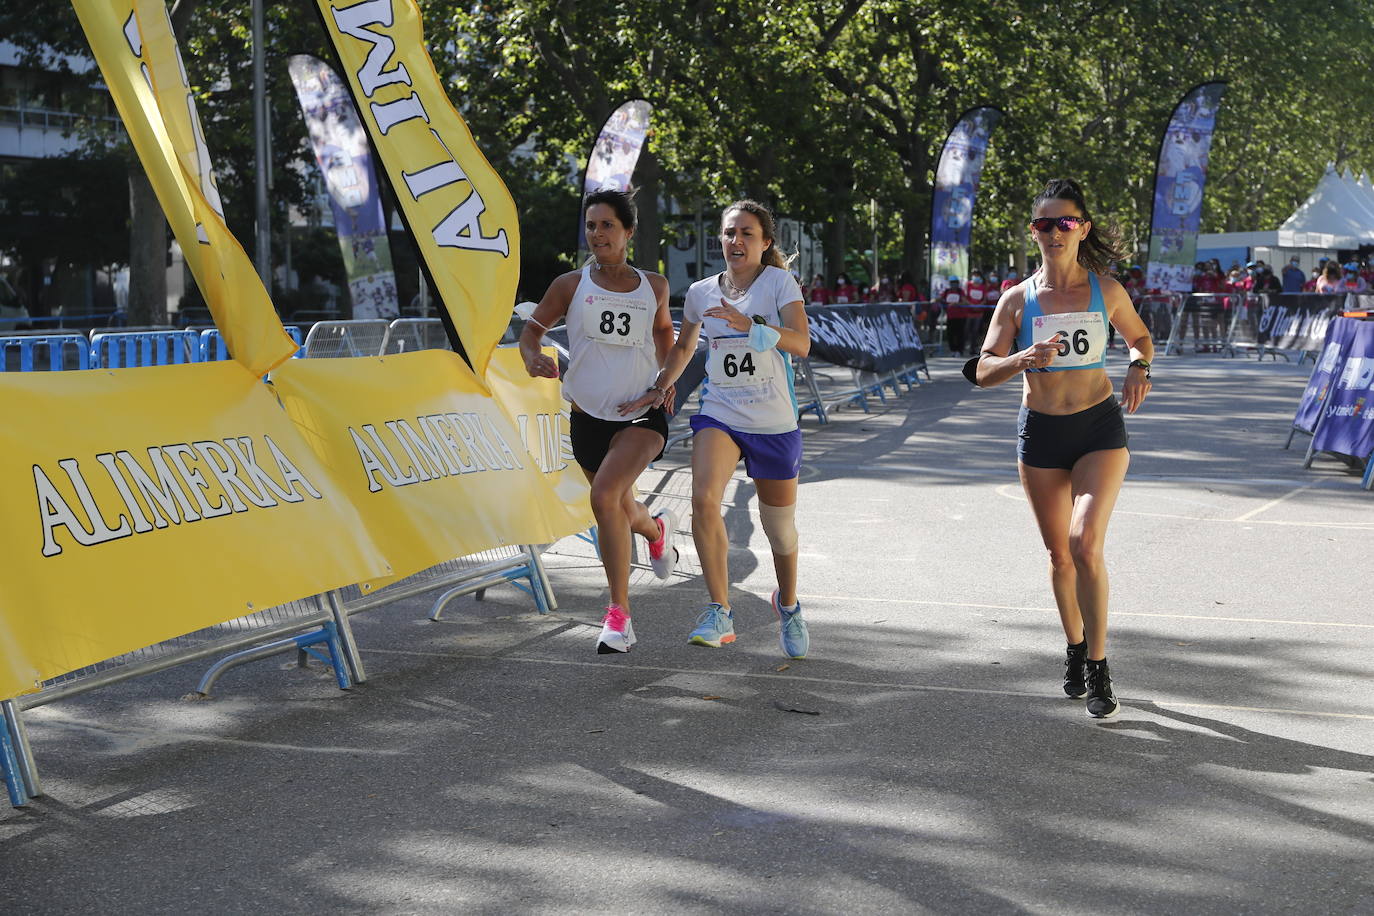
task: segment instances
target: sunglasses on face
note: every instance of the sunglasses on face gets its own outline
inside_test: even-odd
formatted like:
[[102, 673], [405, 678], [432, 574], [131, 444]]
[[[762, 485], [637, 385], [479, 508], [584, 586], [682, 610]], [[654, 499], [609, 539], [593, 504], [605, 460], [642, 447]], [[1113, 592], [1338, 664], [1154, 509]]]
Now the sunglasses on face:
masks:
[[1032, 219], [1030, 225], [1035, 231], [1043, 233], [1050, 232], [1055, 225], [1063, 232], [1069, 232], [1075, 229], [1079, 225], [1088, 221], [1085, 217], [1064, 216], [1059, 218], [1047, 217]]

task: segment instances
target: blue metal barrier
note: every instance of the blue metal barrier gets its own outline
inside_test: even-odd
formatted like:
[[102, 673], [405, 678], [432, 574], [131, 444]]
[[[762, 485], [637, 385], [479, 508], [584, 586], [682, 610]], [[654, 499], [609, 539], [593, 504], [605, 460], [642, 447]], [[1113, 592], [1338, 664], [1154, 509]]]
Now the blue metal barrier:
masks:
[[178, 331], [143, 331], [98, 333], [92, 336], [91, 349], [92, 363], [99, 368], [128, 368], [192, 363], [199, 361], [199, 333], [190, 329]]
[[[8, 366], [10, 353], [17, 350], [19, 354], [19, 372], [32, 372], [38, 367], [37, 352], [40, 348], [46, 352], [48, 371], [58, 371], [66, 369], [86, 369], [90, 367], [90, 343], [84, 335], [76, 334], [21, 336], [0, 338], [0, 371], [5, 371]], [[74, 366], [68, 358], [74, 359]]]
[[13, 806], [18, 807], [26, 805], [28, 801], [28, 793], [24, 785], [17, 756], [11, 739], [8, 719], [0, 713], [0, 770], [9, 800]]
[[[222, 335], [218, 328], [209, 328], [199, 331], [198, 352], [199, 356], [198, 361], [204, 362], [213, 361], [223, 361], [230, 358], [229, 354]], [[289, 337], [300, 347], [303, 339], [300, 327], [293, 325], [283, 327]], [[303, 349], [298, 349], [292, 358], [301, 358], [304, 354]]]

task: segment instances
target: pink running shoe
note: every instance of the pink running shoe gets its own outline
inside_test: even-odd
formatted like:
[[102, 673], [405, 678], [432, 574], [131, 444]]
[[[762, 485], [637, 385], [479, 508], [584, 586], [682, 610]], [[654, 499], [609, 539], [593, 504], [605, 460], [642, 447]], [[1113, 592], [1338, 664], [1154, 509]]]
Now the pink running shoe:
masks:
[[664, 509], [652, 516], [660, 528], [660, 539], [649, 543], [650, 564], [656, 576], [664, 581], [669, 578], [674, 570], [679, 557], [678, 551], [674, 544], [677, 522], [677, 516], [669, 509]]
[[597, 645], [597, 654], [607, 654], [615, 652], [627, 653], [636, 641], [630, 616], [618, 605], [612, 604], [607, 607]]

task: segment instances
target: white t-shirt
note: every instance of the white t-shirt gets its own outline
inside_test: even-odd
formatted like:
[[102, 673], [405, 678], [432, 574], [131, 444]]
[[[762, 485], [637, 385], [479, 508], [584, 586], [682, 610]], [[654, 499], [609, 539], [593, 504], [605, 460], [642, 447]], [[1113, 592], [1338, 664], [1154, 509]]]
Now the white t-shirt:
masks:
[[724, 299], [746, 316], [761, 315], [769, 326], [782, 327], [781, 307], [803, 301], [799, 285], [786, 270], [768, 265], [741, 298], [732, 301], [721, 288], [720, 274], [695, 282], [689, 289], [684, 302], [684, 321], [702, 325], [702, 333], [707, 342], [707, 379], [703, 388], [701, 414], [717, 419], [735, 431], [757, 434], [786, 433], [798, 428], [791, 357], [775, 347], [760, 353], [748, 345], [749, 333], [736, 331], [720, 318], [705, 318], [704, 312]]
[[628, 421], [643, 415], [649, 408], [622, 417], [617, 411], [618, 406], [641, 396], [654, 381], [659, 369], [653, 333], [653, 325], [657, 310], [657, 300], [649, 281], [642, 271], [636, 270], [641, 283], [634, 291], [622, 293], [604, 289], [592, 281], [591, 268], [587, 265], [569, 305], [566, 318], [570, 359], [562, 387], [564, 397], [589, 415], [605, 420]]

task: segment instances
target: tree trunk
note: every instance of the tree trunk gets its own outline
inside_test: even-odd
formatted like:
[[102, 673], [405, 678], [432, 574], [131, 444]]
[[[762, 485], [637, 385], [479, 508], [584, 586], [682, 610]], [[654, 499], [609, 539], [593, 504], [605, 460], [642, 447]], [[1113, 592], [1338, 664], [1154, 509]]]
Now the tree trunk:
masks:
[[847, 272], [845, 261], [848, 206], [836, 206], [835, 215], [826, 225], [824, 243], [827, 286], [833, 289], [838, 275]]
[[638, 213], [638, 223], [634, 237], [633, 261], [641, 269], [660, 273], [662, 227], [659, 200], [661, 166], [655, 154], [646, 147], [642, 151], [635, 171], [633, 184], [638, 189], [635, 197]]
[[130, 205], [130, 277], [127, 322], [135, 326], [167, 324], [167, 297], [166, 264], [168, 243], [165, 218], [154, 191], [141, 165], [134, 161], [129, 167]]
[[918, 293], [923, 297], [929, 293], [928, 273], [926, 261], [928, 252], [927, 237], [929, 218], [929, 206], [927, 200], [918, 195], [909, 195], [907, 202], [902, 209], [903, 244], [902, 263], [904, 268], [911, 271], [918, 289]]

